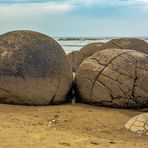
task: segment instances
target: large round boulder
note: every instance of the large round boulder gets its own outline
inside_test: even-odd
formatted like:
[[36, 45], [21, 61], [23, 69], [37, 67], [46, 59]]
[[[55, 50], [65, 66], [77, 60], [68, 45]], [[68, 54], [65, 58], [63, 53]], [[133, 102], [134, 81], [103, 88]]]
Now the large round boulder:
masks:
[[76, 76], [76, 81], [77, 89], [79, 96], [82, 100], [81, 101], [92, 104], [97, 105], [116, 107], [127, 108], [143, 107], [148, 106], [148, 55], [143, 53], [132, 50], [112, 49], [107, 49], [99, 52], [88, 58], [82, 62], [77, 71]]
[[52, 38], [40, 33], [31, 31], [14, 31], [1, 35], [0, 36], [0, 102], [5, 103], [23, 104], [34, 105], [42, 105], [55, 104], [60, 103], [65, 101], [68, 92], [71, 86], [72, 82], [72, 71], [67, 59], [66, 55], [64, 51], [58, 43]]
[[75, 71], [76, 73], [78, 66], [79, 68], [79, 66], [83, 61], [84, 60], [95, 53], [101, 50], [103, 50], [99, 48], [106, 43], [99, 42], [95, 42], [97, 43], [92, 43], [88, 44], [83, 47], [78, 51], [73, 51], [67, 54], [68, 59], [72, 67], [74, 73]]
[[147, 44], [144, 40], [133, 38], [120, 38], [116, 39], [113, 39], [102, 46], [101, 49], [117, 48], [122, 49], [130, 49], [145, 53], [146, 54], [148, 54], [148, 42]]

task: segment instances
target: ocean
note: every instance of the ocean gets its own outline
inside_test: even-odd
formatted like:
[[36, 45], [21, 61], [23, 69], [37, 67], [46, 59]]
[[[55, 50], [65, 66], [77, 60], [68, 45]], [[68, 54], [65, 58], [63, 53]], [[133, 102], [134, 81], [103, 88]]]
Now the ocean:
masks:
[[[61, 46], [62, 46], [64, 50], [68, 52], [69, 51], [73, 51], [78, 50], [84, 46], [91, 43], [98, 42], [107, 42], [111, 40], [112, 39], [118, 38], [116, 37], [100, 37], [96, 38], [90, 37], [55, 37], [55, 41], [56, 39]], [[137, 38], [145, 40], [147, 43], [148, 41], [148, 37], [135, 37]]]

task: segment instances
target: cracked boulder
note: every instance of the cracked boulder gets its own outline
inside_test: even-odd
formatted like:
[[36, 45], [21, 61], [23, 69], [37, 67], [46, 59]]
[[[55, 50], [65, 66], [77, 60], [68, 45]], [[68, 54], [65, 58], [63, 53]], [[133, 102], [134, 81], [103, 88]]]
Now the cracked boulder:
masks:
[[101, 49], [117, 48], [122, 49], [130, 49], [145, 53], [146, 54], [148, 54], [148, 42], [147, 44], [144, 40], [133, 38], [120, 38], [116, 39], [113, 39], [102, 46]]
[[49, 37], [43, 34], [31, 31], [15, 31], [0, 35], [0, 102], [5, 103], [21, 104], [36, 105], [41, 105], [56, 104], [64, 102], [67, 94], [71, 86], [72, 82], [72, 71], [67, 59], [66, 55], [60, 45], [56, 41]]
[[91, 43], [87, 45], [86, 45], [83, 47], [78, 51], [74, 51], [67, 54], [68, 59], [72, 67], [73, 71], [73, 72], [77, 72], [76, 71], [79, 66], [84, 60], [90, 56], [91, 56], [95, 53], [101, 50], [103, 50], [99, 48], [106, 43], [99, 42], [95, 42], [97, 43]]
[[82, 62], [77, 71], [76, 76], [76, 80], [77, 90], [82, 102], [84, 102], [96, 105], [125, 108], [148, 107], [148, 55], [143, 53], [132, 50], [111, 49], [107, 49], [99, 52], [88, 58]]
[[145, 114], [141, 114], [136, 116], [132, 118], [126, 123], [125, 128], [131, 131], [136, 133], [141, 136], [143, 135], [147, 135], [148, 137], [148, 113], [143, 113]]

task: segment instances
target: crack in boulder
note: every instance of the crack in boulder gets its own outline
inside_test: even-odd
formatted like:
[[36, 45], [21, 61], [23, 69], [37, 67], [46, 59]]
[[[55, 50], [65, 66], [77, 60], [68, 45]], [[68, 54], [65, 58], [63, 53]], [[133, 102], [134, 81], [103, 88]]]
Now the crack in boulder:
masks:
[[55, 91], [55, 93], [52, 98], [49, 102], [48, 106], [49, 105], [54, 103], [55, 96], [56, 98], [56, 93], [58, 92], [60, 85], [61, 78], [59, 78], [59, 81], [57, 87]]
[[[122, 75], [132, 79], [133, 79], [135, 78], [124, 73], [122, 73], [114, 68], [113, 69], [113, 65], [112, 67], [109, 67], [116, 72], [120, 73], [119, 74], [118, 78], [117, 79], [118, 82], [120, 76]], [[110, 64], [112, 64], [111, 62]]]
[[[81, 64], [77, 72], [77, 76], [76, 81], [80, 96], [82, 97], [81, 99], [86, 101], [88, 103], [92, 104], [95, 102], [105, 101], [107, 100], [111, 101], [110, 103], [106, 104], [103, 105], [108, 106], [114, 107], [131, 108], [141, 108], [147, 106], [147, 95], [148, 97], [147, 91], [147, 77], [148, 72], [147, 69], [148, 64], [147, 62], [148, 56], [140, 52], [128, 49], [127, 50], [123, 49], [106, 49], [102, 51], [101, 51], [85, 60], [85, 62]], [[92, 80], [91, 82], [86, 80], [85, 77], [87, 77]], [[85, 90], [87, 92], [84, 94]], [[142, 82], [146, 81], [145, 83]]]
[[121, 85], [118, 86], [121, 91], [124, 95], [125, 96], [126, 96], [126, 92], [124, 92], [122, 88], [119, 86]]
[[90, 98], [90, 102], [92, 102], [92, 94], [94, 86], [97, 80], [105, 69], [111, 64], [109, 63], [111, 63], [117, 58], [123, 55], [128, 53], [130, 51], [125, 52], [120, 54], [119, 54], [110, 60], [106, 65], [99, 73], [94, 80], [94, 81], [91, 88]]
[[99, 62], [96, 58], [92, 57], [88, 58], [94, 60], [98, 63], [98, 64], [102, 66], [106, 66], [106, 65]]
[[132, 94], [130, 98], [136, 103], [135, 92], [136, 82], [138, 78], [137, 75], [137, 63], [136, 61], [135, 70], [135, 76], [133, 85], [132, 90]]
[[3, 103], [7, 103], [5, 102], [9, 103], [12, 103], [13, 105], [13, 101], [12, 100], [8, 100], [10, 99], [6, 97], [10, 96], [8, 97], [17, 98], [18, 100], [18, 97], [13, 95], [7, 90], [3, 88], [0, 88], [0, 90], [8, 94], [9, 95], [7, 96], [8, 95], [4, 96], [0, 97], [0, 102]]
[[110, 43], [120, 48], [120, 49], [124, 49], [122, 47], [117, 44], [113, 42]]
[[136, 103], [138, 103], [136, 101], [135, 92], [136, 82], [138, 78], [137, 73], [137, 64], [138, 62], [136, 58], [131, 55], [129, 55], [128, 53], [126, 54], [135, 60], [135, 76], [133, 85], [132, 90], [132, 94], [130, 98], [131, 99]]
[[3, 88], [0, 88], [0, 90], [1, 90], [9, 94], [11, 93], [7, 90]]
[[0, 35], [0, 58], [1, 56], [0, 65], [0, 81], [1, 87], [7, 88], [12, 94], [7, 94], [1, 91], [0, 97], [4, 97], [3, 102], [7, 103], [9, 102], [15, 104], [20, 104], [25, 105], [23, 104], [34, 105], [48, 105], [48, 103], [57, 103], [66, 101], [66, 97], [71, 87], [72, 83], [72, 70], [65, 53], [61, 46], [53, 39], [50, 37], [41, 33], [32, 31], [22, 30], [17, 31], [13, 31]]
[[96, 80], [101, 84], [106, 88], [107, 88], [107, 89], [109, 92], [112, 99], [113, 99], [113, 96], [111, 91], [109, 87], [98, 79]]

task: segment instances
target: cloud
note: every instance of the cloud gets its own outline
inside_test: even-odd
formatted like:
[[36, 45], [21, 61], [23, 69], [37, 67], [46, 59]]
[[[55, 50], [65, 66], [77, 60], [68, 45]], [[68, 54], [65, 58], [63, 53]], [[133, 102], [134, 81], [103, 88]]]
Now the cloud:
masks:
[[[1, 28], [0, 32], [3, 33], [7, 31], [18, 29], [29, 29], [51, 34], [53, 35], [58, 34], [62, 35], [66, 34], [73, 35], [86, 34], [93, 35], [102, 34], [109, 35], [109, 33], [112, 35], [119, 33], [122, 34], [130, 33], [134, 34], [134, 30], [136, 34], [142, 34], [141, 29], [146, 35], [147, 25], [148, 23], [145, 18], [148, 16], [147, 10], [148, 4], [148, 0], [0, 0], [0, 20]], [[138, 22], [136, 21], [138, 17]]]
[[72, 5], [71, 5], [64, 3], [47, 2], [45, 3], [26, 3], [22, 4], [18, 3], [10, 4], [0, 4], [0, 19], [2, 22], [2, 18], [6, 20], [7, 19], [14, 20], [21, 19], [25, 19], [25, 17], [30, 18], [31, 16], [33, 20], [35, 18], [33, 17], [38, 17], [38, 18], [45, 15], [46, 16], [47, 14], [50, 18], [50, 16], [61, 15], [71, 10], [72, 9]]
[[68, 8], [76, 7], [74, 8], [81, 7], [88, 7], [95, 6], [97, 5], [101, 7], [102, 6], [112, 6], [110, 5], [119, 6], [144, 6], [142, 7], [148, 6], [148, 0], [0, 0], [0, 5], [4, 4], [9, 5], [7, 4], [11, 5], [15, 4], [16, 5], [33, 5], [33, 6], [38, 5], [36, 6], [41, 5], [41, 9], [43, 5], [46, 5], [50, 7], [51, 6], [52, 8], [54, 4], [54, 7], [65, 6], [66, 6], [66, 9], [68, 5], [70, 7]]
[[28, 29], [40, 31], [42, 32], [44, 30], [48, 30], [48, 28], [52, 28], [53, 31], [55, 27], [54, 27], [56, 23], [59, 23], [58, 19], [61, 18], [67, 13], [73, 9], [73, 6], [67, 3], [60, 3], [55, 1], [45, 2], [45, 0], [43, 0], [41, 3], [40, 0], [36, 1], [31, 0], [33, 1], [26, 0], [28, 1], [23, 2], [23, 0], [10, 0], [8, 1], [6, 0], [7, 3], [4, 3], [0, 0], [0, 22], [1, 26], [0, 31], [2, 33], [12, 30], [21, 29]]
[[1, 5], [3, 3], [8, 4], [21, 3], [38, 3], [49, 2], [49, 0], [0, 0]]
[[117, 6], [144, 6], [142, 7], [148, 6], [148, 0], [65, 0], [66, 3], [69, 3], [76, 6], [88, 6], [88, 7], [93, 5], [108, 6], [112, 5]]

